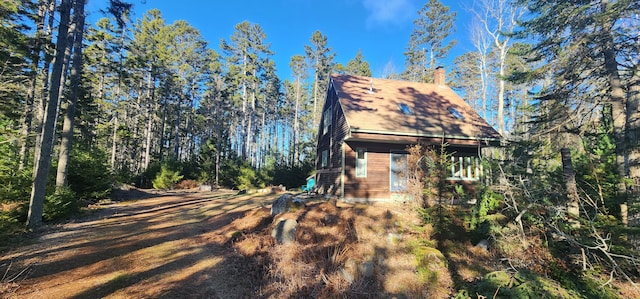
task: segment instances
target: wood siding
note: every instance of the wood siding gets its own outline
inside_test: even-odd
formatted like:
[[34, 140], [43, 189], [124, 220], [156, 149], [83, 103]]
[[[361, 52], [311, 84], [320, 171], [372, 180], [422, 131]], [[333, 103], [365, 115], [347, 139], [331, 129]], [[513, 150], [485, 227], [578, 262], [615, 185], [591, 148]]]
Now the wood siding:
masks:
[[[390, 172], [390, 168], [391, 152], [405, 151], [410, 144], [399, 144], [375, 142], [351, 141], [347, 140], [345, 144], [344, 196], [342, 197], [347, 200], [390, 200], [396, 197], [391, 191]], [[357, 148], [366, 148], [367, 154], [367, 176], [363, 178], [356, 176], [356, 152]], [[452, 146], [447, 149], [449, 153], [455, 153], [462, 156], [477, 156], [477, 148], [471, 147], [456, 147]], [[460, 184], [464, 186], [465, 190], [475, 192], [475, 182], [463, 180], [457, 180], [449, 182], [454, 186]]]
[[[364, 142], [357, 142], [346, 141], [345, 154], [344, 199], [373, 199], [371, 200], [381, 199], [386, 200], [391, 198], [390, 181], [390, 152], [406, 149], [406, 145]], [[356, 177], [356, 148], [366, 148], [367, 154], [367, 174], [365, 178]]]
[[[343, 112], [338, 102], [338, 99], [333, 86], [330, 86], [323, 110], [332, 109], [332, 120], [328, 132], [324, 133], [324, 113], [319, 125], [316, 170], [317, 189], [318, 193], [342, 197], [342, 186], [341, 182], [342, 168], [342, 144], [348, 133], [348, 125]], [[322, 168], [322, 151], [328, 151], [328, 165]]]

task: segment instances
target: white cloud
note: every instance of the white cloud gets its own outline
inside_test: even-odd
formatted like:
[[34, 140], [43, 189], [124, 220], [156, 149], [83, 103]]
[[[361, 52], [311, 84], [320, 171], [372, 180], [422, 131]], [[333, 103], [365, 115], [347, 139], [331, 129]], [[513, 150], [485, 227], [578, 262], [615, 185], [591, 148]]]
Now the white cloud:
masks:
[[408, 20], [411, 20], [416, 13], [416, 9], [411, 0], [362, 0], [362, 4], [369, 14], [367, 20], [368, 27], [379, 26], [396, 25], [404, 23]]

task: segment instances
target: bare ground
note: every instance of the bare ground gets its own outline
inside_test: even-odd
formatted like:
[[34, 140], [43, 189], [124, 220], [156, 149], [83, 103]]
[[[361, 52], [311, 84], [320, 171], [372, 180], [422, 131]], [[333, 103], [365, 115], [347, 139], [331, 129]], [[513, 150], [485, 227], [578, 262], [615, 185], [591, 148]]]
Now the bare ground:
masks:
[[[85, 216], [67, 223], [47, 226], [27, 235], [27, 241], [22, 244], [0, 244], [2, 248], [8, 248], [0, 258], [0, 298], [450, 298], [456, 294], [455, 286], [474, 285], [486, 274], [500, 269], [497, 256], [466, 241], [454, 242], [447, 240], [441, 244], [444, 254], [434, 247], [432, 226], [421, 224], [410, 204], [351, 205], [310, 198], [305, 206], [272, 218], [269, 207], [278, 194], [237, 195], [234, 191], [194, 192], [156, 192], [133, 189], [116, 195], [117, 202], [110, 202], [95, 206]], [[297, 220], [296, 243], [289, 245], [276, 245], [270, 232], [279, 220], [288, 218]], [[636, 290], [624, 284], [618, 284], [621, 298], [640, 298]], [[496, 294], [501, 287], [497, 285], [489, 293]]]
[[[268, 205], [279, 195], [236, 195], [233, 191], [152, 193], [148, 191], [133, 190], [118, 196], [125, 201], [100, 205], [85, 217], [68, 223], [48, 226], [31, 234], [29, 244], [10, 249], [0, 259], [0, 298], [270, 298], [293, 297], [401, 297], [423, 297], [425, 289], [411, 281], [417, 279], [413, 258], [404, 247], [393, 248], [398, 241], [387, 241], [387, 235], [401, 230], [399, 223], [413, 219], [401, 210], [391, 211], [388, 207], [356, 206], [340, 207], [322, 200], [308, 203], [306, 208], [272, 219]], [[297, 235], [298, 244], [289, 247], [275, 244], [270, 235], [274, 223], [283, 217], [295, 218], [300, 223]], [[445, 278], [442, 295], [448, 294], [450, 285]], [[375, 268], [361, 270], [363, 265], [375, 264]]]
[[[235, 219], [244, 217], [251, 211], [259, 211], [263, 205], [271, 201], [274, 196], [236, 196], [232, 191], [221, 191], [201, 193], [195, 192], [152, 194], [136, 190], [138, 196], [145, 199], [110, 204], [101, 207], [86, 218], [70, 223], [47, 227], [33, 234], [32, 244], [11, 250], [0, 259], [0, 272], [3, 276], [0, 294], [3, 298], [173, 298], [179, 297], [206, 298], [244, 298], [252, 294], [257, 285], [250, 278], [254, 269], [226, 243], [230, 237], [224, 235], [225, 231], [235, 230], [228, 225]], [[250, 267], [238, 267], [245, 263]]]

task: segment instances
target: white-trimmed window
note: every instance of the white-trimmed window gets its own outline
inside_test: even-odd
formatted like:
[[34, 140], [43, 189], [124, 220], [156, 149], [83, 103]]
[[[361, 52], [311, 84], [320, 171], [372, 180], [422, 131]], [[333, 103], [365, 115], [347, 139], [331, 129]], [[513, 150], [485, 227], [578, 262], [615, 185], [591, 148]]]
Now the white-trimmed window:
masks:
[[478, 179], [482, 176], [483, 172], [482, 164], [480, 162], [480, 158], [473, 156], [451, 156], [451, 169], [450, 178], [457, 179], [461, 179], [474, 180]]
[[321, 156], [321, 167], [324, 168], [328, 167], [328, 150], [323, 150]]
[[331, 126], [332, 120], [332, 109], [330, 105], [323, 113], [323, 134], [327, 134], [329, 131], [329, 127]]
[[360, 177], [362, 178], [367, 177], [367, 153], [366, 148], [356, 148], [356, 177]]
[[408, 153], [404, 151], [391, 151], [390, 156], [390, 188], [391, 192], [403, 192], [407, 190], [408, 176]]

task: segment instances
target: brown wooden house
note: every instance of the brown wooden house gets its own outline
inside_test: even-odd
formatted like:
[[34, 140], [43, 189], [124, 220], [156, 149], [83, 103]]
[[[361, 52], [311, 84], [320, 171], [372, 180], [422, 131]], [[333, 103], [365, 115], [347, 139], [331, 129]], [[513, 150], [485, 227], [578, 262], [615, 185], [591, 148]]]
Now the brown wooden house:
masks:
[[332, 75], [328, 89], [318, 133], [316, 168], [316, 189], [318, 193], [336, 196], [348, 201], [374, 201], [404, 198], [406, 185], [403, 173], [407, 168], [407, 146], [418, 143], [438, 145], [447, 142], [447, 150], [453, 153], [452, 159], [451, 180], [470, 181], [477, 180], [482, 172], [478, 157], [480, 148], [499, 144], [501, 136], [460, 97], [450, 88], [444, 84], [444, 68], [435, 70], [435, 84], [421, 83], [346, 75]]

